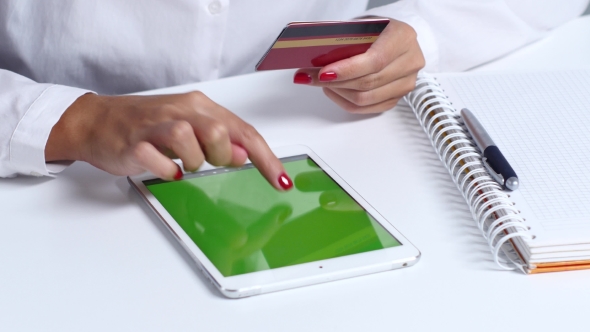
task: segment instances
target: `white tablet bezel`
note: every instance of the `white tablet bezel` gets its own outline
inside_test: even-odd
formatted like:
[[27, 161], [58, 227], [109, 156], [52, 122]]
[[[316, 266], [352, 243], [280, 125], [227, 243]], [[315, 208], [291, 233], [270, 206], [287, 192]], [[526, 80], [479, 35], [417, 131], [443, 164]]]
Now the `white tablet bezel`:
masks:
[[[345, 278], [383, 271], [414, 265], [419, 260], [420, 252], [400, 233], [310, 149], [304, 146], [289, 146], [273, 149], [273, 151], [278, 158], [307, 155], [355, 200], [381, 225], [403, 245], [400, 246], [324, 260], [284, 267], [227, 277], [223, 276], [147, 188], [142, 181], [157, 178], [153, 175], [148, 173], [136, 176], [128, 177], [130, 183], [172, 233], [184, 248], [193, 258], [201, 270], [224, 295], [231, 298], [237, 298]], [[210, 170], [217, 168], [205, 163], [198, 171]], [[222, 173], [225, 168], [218, 168]]]

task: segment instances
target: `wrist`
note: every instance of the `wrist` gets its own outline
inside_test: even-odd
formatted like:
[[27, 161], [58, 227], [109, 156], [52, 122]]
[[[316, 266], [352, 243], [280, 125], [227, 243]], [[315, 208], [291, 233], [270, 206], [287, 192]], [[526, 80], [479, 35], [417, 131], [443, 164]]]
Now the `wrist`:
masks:
[[68, 160], [72, 161], [77, 160], [86, 160], [87, 151], [92, 133], [92, 125], [95, 121], [96, 114], [102, 104], [102, 97], [94, 94], [89, 93], [81, 96], [67, 108], [58, 121], [53, 127], [48, 138], [45, 149], [45, 160], [49, 161]]

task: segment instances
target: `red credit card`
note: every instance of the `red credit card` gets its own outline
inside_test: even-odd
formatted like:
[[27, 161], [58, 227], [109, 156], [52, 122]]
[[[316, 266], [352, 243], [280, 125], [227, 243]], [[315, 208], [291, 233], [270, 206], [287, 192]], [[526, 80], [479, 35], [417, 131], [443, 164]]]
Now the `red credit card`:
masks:
[[256, 71], [297, 68], [322, 67], [328, 64], [363, 53], [371, 46], [390, 21], [386, 19], [370, 19], [372, 20], [346, 21], [294, 22], [287, 25], [272, 46], [261, 59], [256, 66]]

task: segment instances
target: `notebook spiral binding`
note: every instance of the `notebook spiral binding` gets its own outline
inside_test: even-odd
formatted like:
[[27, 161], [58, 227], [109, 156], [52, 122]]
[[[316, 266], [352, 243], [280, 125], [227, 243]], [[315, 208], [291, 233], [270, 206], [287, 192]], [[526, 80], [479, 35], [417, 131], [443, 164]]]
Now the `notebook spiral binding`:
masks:
[[417, 77], [416, 88], [405, 97], [430, 140], [440, 159], [446, 167], [470, 208], [472, 215], [485, 239], [487, 240], [495, 262], [503, 269], [510, 270], [518, 269], [526, 274], [529, 270], [516, 249], [513, 242], [518, 237], [529, 239], [534, 239], [515, 205], [510, 199], [510, 195], [502, 190], [501, 186], [491, 177], [483, 165], [481, 153], [467, 131], [457, 111], [453, 107], [439, 84], [434, 77], [422, 73]]

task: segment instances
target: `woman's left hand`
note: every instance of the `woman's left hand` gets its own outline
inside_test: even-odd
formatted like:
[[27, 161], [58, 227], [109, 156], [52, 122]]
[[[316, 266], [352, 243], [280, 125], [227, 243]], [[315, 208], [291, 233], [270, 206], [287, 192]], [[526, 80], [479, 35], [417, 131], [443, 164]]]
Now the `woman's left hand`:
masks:
[[294, 77], [294, 83], [305, 84], [322, 87], [325, 94], [333, 101], [347, 111], [353, 113], [376, 113], [385, 111], [394, 107], [401, 98], [414, 89], [418, 71], [425, 66], [425, 61], [417, 40], [417, 35], [413, 28], [401, 21], [391, 20], [378, 38], [365, 53], [332, 63], [321, 68], [308, 68], [298, 70]]

